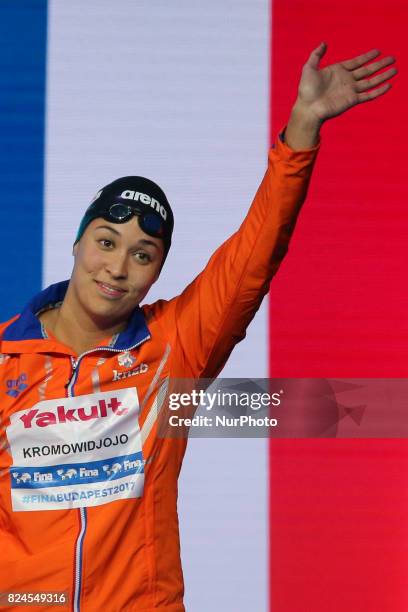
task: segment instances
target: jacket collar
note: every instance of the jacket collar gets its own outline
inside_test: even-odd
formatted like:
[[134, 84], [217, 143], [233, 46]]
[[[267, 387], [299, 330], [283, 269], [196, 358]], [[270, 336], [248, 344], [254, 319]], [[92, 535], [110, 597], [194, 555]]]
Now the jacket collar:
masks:
[[[34, 297], [27, 305], [22, 312], [20, 316], [9, 325], [4, 332], [2, 340], [6, 342], [16, 342], [45, 339], [42, 325], [36, 314], [48, 307], [54, 307], [63, 301], [70, 281], [66, 280], [49, 286]], [[137, 307], [133, 312], [126, 329], [117, 336], [111, 347], [117, 350], [126, 350], [146, 340], [150, 339], [150, 333], [145, 321], [144, 315], [141, 308]]]

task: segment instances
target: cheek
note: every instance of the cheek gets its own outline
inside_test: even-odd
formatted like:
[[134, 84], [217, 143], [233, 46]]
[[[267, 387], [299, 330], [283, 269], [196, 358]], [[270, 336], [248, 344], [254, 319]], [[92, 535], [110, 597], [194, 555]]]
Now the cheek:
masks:
[[132, 289], [132, 299], [136, 294], [136, 296], [145, 295], [148, 291], [153, 283], [154, 279], [154, 274], [150, 271], [140, 270], [134, 274], [132, 279], [130, 285]]
[[103, 253], [97, 251], [93, 250], [86, 250], [78, 255], [76, 261], [76, 266], [82, 269], [84, 272], [89, 273], [97, 272], [104, 266], [104, 262]]

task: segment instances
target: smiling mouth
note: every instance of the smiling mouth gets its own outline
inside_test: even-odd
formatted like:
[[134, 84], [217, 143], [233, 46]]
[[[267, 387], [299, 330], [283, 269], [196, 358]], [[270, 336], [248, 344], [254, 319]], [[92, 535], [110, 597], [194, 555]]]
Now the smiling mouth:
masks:
[[102, 293], [107, 296], [111, 297], [116, 298], [122, 297], [127, 292], [126, 290], [119, 287], [113, 286], [107, 283], [96, 281], [97, 284], [101, 292]]

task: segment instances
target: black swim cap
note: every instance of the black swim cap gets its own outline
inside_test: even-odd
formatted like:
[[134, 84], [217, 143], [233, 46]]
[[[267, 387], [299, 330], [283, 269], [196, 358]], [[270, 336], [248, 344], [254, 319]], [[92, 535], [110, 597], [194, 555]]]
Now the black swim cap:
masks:
[[164, 243], [164, 252], [163, 265], [171, 245], [171, 239], [174, 226], [174, 217], [169, 203], [162, 189], [155, 183], [149, 179], [137, 176], [129, 176], [117, 179], [100, 190], [96, 195], [85, 213], [78, 230], [75, 243], [79, 241], [90, 222], [95, 219], [101, 217], [113, 223], [125, 223], [134, 215], [138, 216], [140, 228], [146, 233], [162, 239]]

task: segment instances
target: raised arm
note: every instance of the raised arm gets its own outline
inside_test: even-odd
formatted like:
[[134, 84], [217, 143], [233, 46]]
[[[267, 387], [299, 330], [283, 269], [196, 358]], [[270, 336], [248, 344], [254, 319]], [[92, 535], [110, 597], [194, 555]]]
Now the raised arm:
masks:
[[303, 68], [298, 95], [283, 140], [279, 138], [269, 153], [268, 168], [247, 215], [238, 231], [217, 249], [200, 275], [165, 309], [170, 319], [168, 327], [175, 330], [184, 366], [188, 365], [192, 376], [212, 377], [218, 375], [233, 348], [245, 335], [246, 328], [258, 309], [271, 281], [286, 253], [299, 211], [304, 201], [318, 148], [319, 130], [323, 122], [362, 102], [377, 98], [391, 88], [387, 80], [397, 72], [394, 67], [381, 74], [376, 74], [380, 69], [393, 63], [395, 58], [389, 57], [367, 64], [381, 52], [374, 50], [350, 60], [320, 69], [319, 64], [327, 46], [323, 43], [311, 55]]

